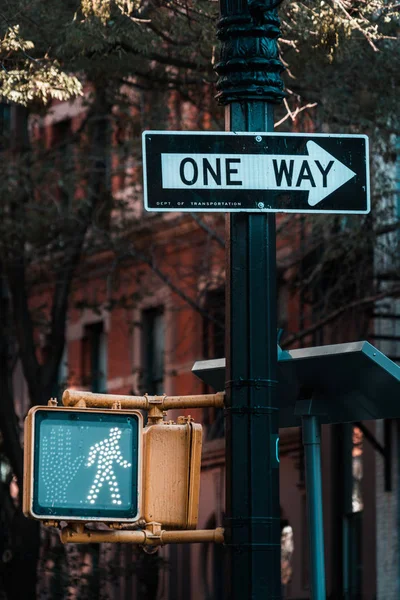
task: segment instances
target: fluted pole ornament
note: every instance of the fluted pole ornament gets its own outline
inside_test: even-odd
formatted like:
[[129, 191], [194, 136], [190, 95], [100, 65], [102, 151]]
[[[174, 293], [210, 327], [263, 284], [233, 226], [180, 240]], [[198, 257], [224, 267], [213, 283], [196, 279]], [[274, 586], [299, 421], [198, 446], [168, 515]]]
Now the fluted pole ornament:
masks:
[[215, 68], [219, 76], [217, 87], [218, 92], [216, 98], [220, 104], [228, 104], [235, 101], [248, 100], [265, 100], [270, 102], [279, 103], [284, 98], [283, 83], [280, 74], [284, 68], [279, 58], [277, 39], [280, 35], [279, 21], [276, 8], [283, 0], [221, 0], [221, 8], [217, 36], [221, 42], [220, 59]]
[[[233, 600], [281, 600], [281, 554], [278, 445], [279, 441], [279, 402], [277, 384], [276, 230], [274, 213], [252, 212], [227, 213], [226, 222], [226, 321], [225, 344], [226, 367], [225, 376], [225, 446], [226, 450], [224, 540], [227, 556], [226, 598]], [[217, 98], [225, 107], [225, 131], [253, 133], [254, 144], [267, 138], [255, 132], [272, 132], [274, 127], [274, 104], [282, 100], [284, 96], [277, 42], [280, 32], [276, 7], [279, 0], [220, 0], [220, 20], [218, 26], [218, 36], [221, 42], [220, 62], [215, 66], [219, 76]], [[234, 191], [237, 199], [246, 198], [246, 189]], [[266, 142], [260, 145], [260, 152], [265, 152]]]

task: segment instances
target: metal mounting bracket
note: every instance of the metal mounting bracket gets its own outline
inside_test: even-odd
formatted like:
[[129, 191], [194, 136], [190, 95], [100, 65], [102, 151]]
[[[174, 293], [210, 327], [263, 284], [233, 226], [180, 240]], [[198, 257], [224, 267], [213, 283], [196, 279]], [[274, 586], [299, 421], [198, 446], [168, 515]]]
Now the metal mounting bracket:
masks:
[[112, 530], [90, 530], [79, 523], [80, 527], [75, 527], [72, 523], [60, 531], [60, 538], [63, 543], [130, 543], [137, 544], [146, 548], [157, 548], [170, 543], [200, 543], [205, 542], [224, 543], [224, 528], [219, 528], [208, 530], [193, 530], [171, 531], [162, 530], [161, 524], [157, 523], [147, 523], [145, 529], [139, 530], [128, 530], [124, 529]]

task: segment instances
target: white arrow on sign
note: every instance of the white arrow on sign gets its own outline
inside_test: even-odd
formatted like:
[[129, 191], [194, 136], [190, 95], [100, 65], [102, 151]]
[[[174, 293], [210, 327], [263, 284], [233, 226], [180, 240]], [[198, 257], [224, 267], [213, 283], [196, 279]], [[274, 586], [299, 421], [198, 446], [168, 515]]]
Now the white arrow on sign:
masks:
[[313, 207], [354, 177], [356, 173], [343, 164], [313, 141], [308, 141], [306, 145], [308, 155], [290, 155], [220, 154], [214, 153], [204, 154], [162, 153], [162, 188], [167, 189], [190, 189], [229, 190], [233, 189], [254, 190], [274, 190], [309, 191], [308, 204]]

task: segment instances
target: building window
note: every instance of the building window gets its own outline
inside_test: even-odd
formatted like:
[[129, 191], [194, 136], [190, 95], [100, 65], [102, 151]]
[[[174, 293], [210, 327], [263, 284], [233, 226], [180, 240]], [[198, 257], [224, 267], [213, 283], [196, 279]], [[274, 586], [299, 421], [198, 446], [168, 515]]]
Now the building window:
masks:
[[[201, 578], [203, 585], [203, 598], [206, 600], [213, 600], [215, 599], [222, 600], [226, 599], [226, 591], [224, 581], [226, 574], [227, 565], [226, 560], [226, 554], [222, 545], [218, 544], [202, 544], [199, 557], [200, 559]], [[215, 529], [217, 521], [214, 513], [208, 520], [205, 529]]]
[[[395, 218], [398, 223], [400, 220], [400, 136], [397, 136], [396, 141], [396, 155], [395, 178], [395, 193], [396, 201], [395, 203], [396, 207], [396, 211]], [[400, 242], [400, 231], [397, 229], [397, 246]]]
[[292, 527], [286, 519], [282, 519], [282, 510], [281, 512], [281, 584], [282, 598], [286, 598], [287, 594], [287, 587], [292, 578], [292, 573], [293, 569], [292, 562], [294, 547], [294, 539]]
[[57, 398], [58, 402], [61, 403], [63, 393], [68, 386], [68, 345], [66, 341], [64, 348], [63, 354], [59, 366], [57, 376], [57, 381], [55, 382], [53, 394], [52, 394], [54, 398]]
[[203, 323], [203, 354], [205, 359], [210, 359], [223, 358], [225, 355], [225, 288], [219, 288], [218, 289], [207, 292], [204, 308], [205, 311], [211, 318], [205, 317]]
[[[391, 226], [393, 230], [379, 236], [375, 244], [375, 257], [376, 271], [379, 288], [382, 292], [390, 289], [393, 285], [398, 283], [398, 273], [400, 265], [400, 230], [398, 226], [400, 222], [400, 135], [396, 139], [394, 172], [394, 204], [392, 204], [392, 197], [383, 202], [383, 224]], [[375, 309], [373, 331], [369, 336], [378, 349], [394, 362], [400, 363], [400, 302], [398, 298], [392, 297], [388, 295], [375, 303]]]
[[[210, 316], [203, 319], [203, 353], [204, 359], [215, 359], [225, 357], [225, 289], [222, 287], [217, 289], [208, 291], [206, 297], [204, 305], [204, 310]], [[206, 436], [209, 440], [224, 437], [224, 421], [222, 409], [208, 408], [204, 410], [204, 423], [206, 426]], [[205, 393], [211, 393], [209, 386], [205, 386]]]
[[363, 479], [363, 436], [362, 432], [358, 427], [354, 426], [352, 430], [352, 505], [352, 513], [363, 511], [362, 477]]
[[107, 359], [106, 336], [102, 322], [98, 322], [85, 326], [84, 336], [82, 340], [82, 384], [93, 392], [102, 393], [106, 392], [107, 374]]
[[52, 137], [52, 142], [54, 146], [58, 146], [61, 153], [61, 157], [63, 157], [63, 153], [68, 149], [70, 140], [72, 133], [72, 124], [70, 119], [66, 119], [53, 124]]
[[283, 334], [287, 331], [288, 325], [288, 320], [289, 316], [288, 314], [289, 292], [288, 285], [284, 280], [279, 278], [277, 284], [277, 326], [278, 330], [282, 330]]
[[70, 119], [66, 119], [58, 122], [53, 125], [52, 134], [52, 140], [54, 151], [54, 165], [55, 169], [54, 178], [54, 182], [56, 182], [56, 195], [64, 208], [69, 208], [75, 191], [74, 178], [74, 164], [72, 138], [72, 124]]
[[362, 596], [362, 574], [363, 570], [362, 551], [362, 519], [364, 505], [362, 491], [363, 465], [363, 434], [359, 428], [350, 424], [344, 424], [344, 431], [344, 504], [343, 527], [343, 541], [344, 589], [348, 591], [348, 600], [360, 600]]
[[142, 388], [144, 392], [153, 395], [162, 395], [164, 392], [164, 366], [165, 344], [165, 322], [163, 309], [160, 307], [148, 309], [143, 311], [142, 316], [142, 363], [143, 367], [142, 380]]
[[0, 103], [0, 150], [4, 150], [8, 145], [8, 140], [10, 132], [11, 114], [11, 106], [5, 103]]

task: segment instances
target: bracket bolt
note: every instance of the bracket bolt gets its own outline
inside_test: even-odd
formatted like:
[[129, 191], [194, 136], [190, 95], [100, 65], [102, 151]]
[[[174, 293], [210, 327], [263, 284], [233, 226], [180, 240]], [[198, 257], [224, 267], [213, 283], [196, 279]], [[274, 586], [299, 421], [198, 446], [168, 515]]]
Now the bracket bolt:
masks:
[[258, 204], [258, 208], [262, 209], [264, 208], [264, 204], [263, 202], [259, 202]]
[[255, 138], [255, 139], [257, 142], [261, 142], [262, 141], [262, 137], [259, 135], [258, 134]]

